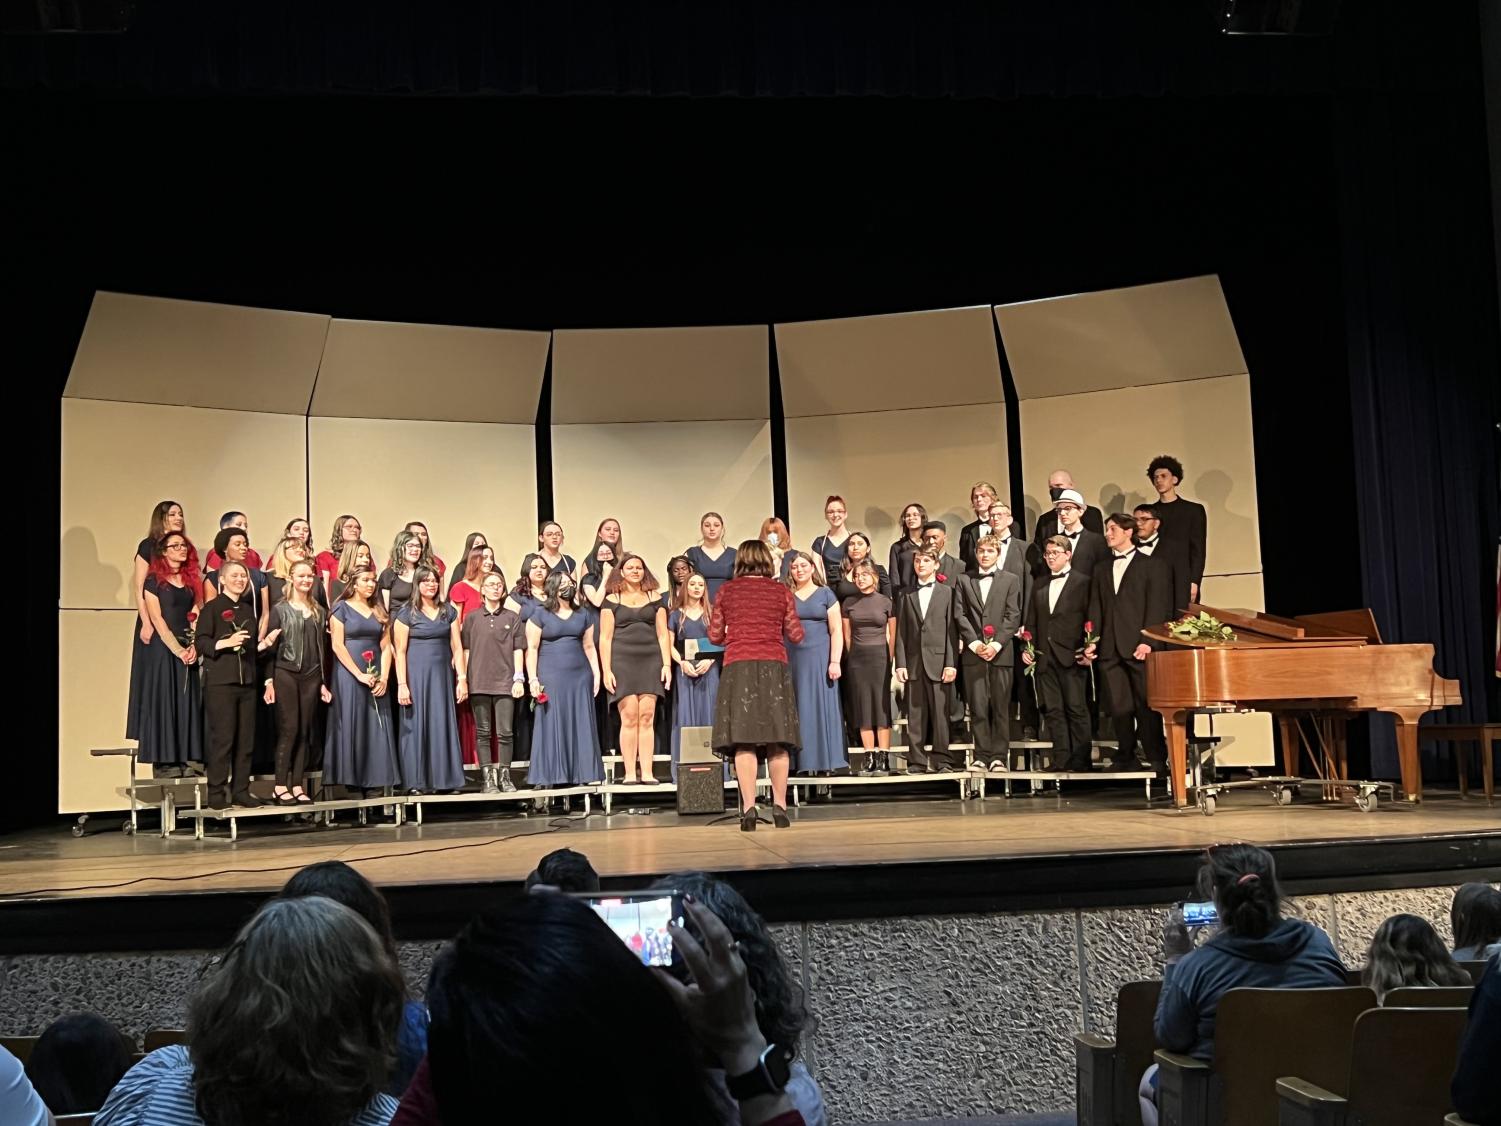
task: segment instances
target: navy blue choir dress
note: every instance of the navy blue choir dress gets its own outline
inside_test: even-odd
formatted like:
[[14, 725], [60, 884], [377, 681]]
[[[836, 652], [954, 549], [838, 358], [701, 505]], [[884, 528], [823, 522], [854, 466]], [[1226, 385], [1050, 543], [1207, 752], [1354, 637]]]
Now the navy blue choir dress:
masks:
[[830, 771], [847, 767], [844, 721], [839, 683], [829, 678], [828, 672], [831, 656], [831, 642], [827, 611], [838, 603], [833, 593], [828, 587], [817, 587], [806, 600], [793, 595], [798, 617], [804, 627], [804, 641], [786, 644], [797, 697], [802, 744], [798, 753], [797, 768], [803, 771]]
[[407, 650], [407, 682], [413, 704], [400, 707], [398, 754], [403, 786], [410, 790], [433, 791], [461, 789], [465, 783], [456, 717], [455, 686], [449, 630], [457, 615], [455, 610], [446, 604], [434, 619], [412, 608], [403, 608], [398, 619], [409, 627]]
[[603, 766], [599, 755], [595, 713], [593, 674], [581, 642], [592, 626], [588, 615], [576, 609], [565, 618], [538, 606], [527, 625], [536, 625], [542, 632], [537, 661], [537, 677], [548, 700], [536, 704], [532, 715], [533, 727], [528, 780], [533, 787], [567, 786], [603, 781]]
[[726, 547], [717, 560], [711, 559], [699, 544], [687, 549], [684, 554], [696, 571], [706, 579], [710, 601], [714, 598], [721, 586], [732, 578], [737, 555], [736, 548]]
[[[356, 679], [337, 658], [333, 663], [332, 702], [325, 736], [324, 783], [371, 789], [399, 784], [394, 725], [385, 700], [372, 696], [372, 690]], [[374, 613], [364, 616], [345, 600], [337, 603], [332, 614], [343, 626], [345, 648], [356, 666], [363, 670], [371, 667], [378, 677], [381, 663], [381, 639], [384, 628]], [[366, 652], [373, 654], [367, 662], [364, 656]]]
[[[671, 740], [672, 776], [676, 782], [682, 729], [686, 727], [713, 727], [720, 676], [719, 662], [715, 659], [706, 673], [697, 677], [688, 677], [679, 667], [674, 672], [675, 704]], [[680, 610], [672, 613], [669, 619], [669, 628], [673, 635], [674, 646], [680, 654], [684, 653], [684, 642], [690, 639], [708, 642], [708, 616], [694, 619]]]
[[846, 530], [845, 538], [837, 543], [830, 542], [827, 533], [820, 535], [812, 541], [811, 552], [822, 559], [824, 575], [827, 583], [832, 586], [835, 578], [840, 572], [846, 556], [846, 546], [852, 533]]
[[[154, 633], [141, 658], [138, 728], [138, 762], [157, 764], [181, 764], [202, 760], [203, 723], [200, 664], [184, 665], [158, 633]], [[159, 582], [148, 574], [144, 589], [159, 599], [163, 619], [179, 646], [186, 646], [189, 633], [188, 614], [194, 610], [195, 594], [189, 587]]]

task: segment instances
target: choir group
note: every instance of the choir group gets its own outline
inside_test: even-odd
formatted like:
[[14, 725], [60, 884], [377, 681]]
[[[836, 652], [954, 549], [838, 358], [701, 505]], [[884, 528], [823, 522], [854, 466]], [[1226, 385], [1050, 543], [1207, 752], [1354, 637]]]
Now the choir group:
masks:
[[[315, 543], [307, 519], [291, 519], [265, 560], [251, 547], [245, 514], [227, 511], [202, 564], [178, 502], [158, 503], [133, 565], [137, 616], [126, 733], [158, 776], [205, 771], [211, 807], [264, 805], [249, 789], [251, 773], [269, 762], [276, 778], [270, 801], [291, 807], [312, 803], [304, 776], [321, 768], [323, 782], [364, 792], [457, 792], [466, 785], [465, 765], [477, 767], [482, 793], [513, 792], [512, 761], [527, 759], [526, 784], [537, 789], [602, 781], [602, 753], [618, 747], [627, 784], [651, 784], [656, 747], [671, 745], [674, 778], [682, 728], [714, 725], [722, 649], [710, 640], [716, 594], [735, 573], [736, 551], [717, 512], [702, 516], [698, 542], [667, 562], [663, 581], [625, 544], [619, 520], [604, 519], [582, 561], [565, 552], [563, 527], [547, 520], [510, 584], [485, 534], [471, 531], [452, 569], [434, 553], [425, 524], [407, 523], [383, 555], [370, 547], [357, 516], [338, 516], [326, 542]], [[1061, 469], [1048, 479], [1052, 504], [1026, 542], [994, 485], [981, 481], [970, 492], [975, 519], [963, 527], [951, 555], [947, 527], [917, 503], [906, 505], [883, 567], [868, 535], [849, 528], [844, 498], [826, 499], [827, 529], [798, 550], [780, 518], [765, 519], [758, 535], [792, 596], [803, 639], [785, 642], [800, 735], [794, 769], [816, 775], [847, 769], [847, 748], [861, 746], [863, 774], [888, 773], [894, 695], [907, 718], [908, 772], [963, 768], [950, 743], [967, 716], [976, 764], [1007, 770], [1012, 720], [1018, 708], [1025, 738], [1036, 738], [1045, 717], [1053, 769], [1088, 769], [1094, 711], [1111, 715], [1119, 743], [1113, 766], [1135, 767], [1137, 745], [1158, 769], [1165, 759], [1161, 724], [1146, 706], [1143, 627], [1166, 620], [1198, 598], [1207, 540], [1204, 508], [1177, 495], [1183, 466], [1164, 454], [1147, 468], [1159, 501], [1104, 518]]]

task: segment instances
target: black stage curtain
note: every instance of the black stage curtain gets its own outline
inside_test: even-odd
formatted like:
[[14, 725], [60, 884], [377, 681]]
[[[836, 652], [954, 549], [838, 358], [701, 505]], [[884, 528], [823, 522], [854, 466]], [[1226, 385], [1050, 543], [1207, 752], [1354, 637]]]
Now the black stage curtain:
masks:
[[[1452, 81], [1414, 91], [1364, 90], [1343, 95], [1336, 106], [1337, 165], [1340, 182], [1346, 331], [1358, 504], [1356, 513], [1317, 511], [1308, 545], [1308, 570], [1317, 576], [1327, 554], [1343, 552], [1353, 538], [1359, 543], [1365, 597], [1387, 642], [1433, 642], [1438, 673], [1461, 681], [1465, 704], [1435, 717], [1448, 722], [1497, 718], [1495, 569], [1498, 534], [1497, 425], [1501, 412], [1496, 286], [1477, 39], [1450, 58]], [[1378, 775], [1395, 775], [1394, 739], [1390, 723], [1379, 722], [1372, 729], [1373, 768]], [[1371, 70], [1398, 62], [1368, 41], [1360, 65]], [[1300, 427], [1298, 441], [1318, 444], [1317, 426]], [[1308, 480], [1306, 499], [1316, 501], [1317, 482]]]

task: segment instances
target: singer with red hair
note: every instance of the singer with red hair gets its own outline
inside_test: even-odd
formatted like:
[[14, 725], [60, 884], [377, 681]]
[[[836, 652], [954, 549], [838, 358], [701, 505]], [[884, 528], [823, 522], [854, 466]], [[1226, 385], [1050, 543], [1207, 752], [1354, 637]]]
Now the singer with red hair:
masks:
[[201, 605], [201, 578], [196, 550], [182, 531], [167, 531], [156, 541], [142, 588], [144, 616], [151, 629], [140, 662], [140, 688], [137, 719], [138, 761], [153, 765], [153, 775], [161, 777], [181, 776], [189, 762], [202, 762], [202, 706], [199, 671], [194, 641], [198, 611]]

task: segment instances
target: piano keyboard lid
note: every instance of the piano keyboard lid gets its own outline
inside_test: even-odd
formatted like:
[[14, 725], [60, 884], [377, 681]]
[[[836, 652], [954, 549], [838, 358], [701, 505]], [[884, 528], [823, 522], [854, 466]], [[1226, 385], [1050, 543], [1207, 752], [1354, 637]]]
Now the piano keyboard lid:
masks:
[[1369, 609], [1323, 613], [1289, 618], [1248, 609], [1226, 609], [1197, 604], [1189, 606], [1188, 615], [1207, 613], [1235, 631], [1237, 635], [1236, 641], [1222, 642], [1195, 641], [1170, 634], [1171, 622], [1143, 631], [1144, 636], [1173, 645], [1196, 647], [1232, 647], [1236, 648], [1282, 646], [1307, 647], [1356, 646], [1381, 642], [1373, 615]]

